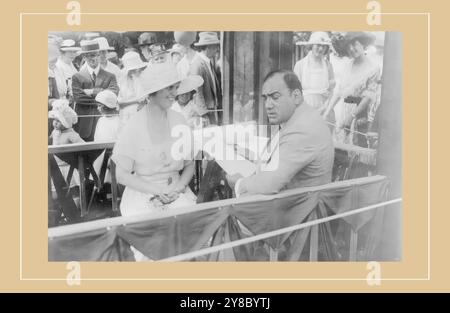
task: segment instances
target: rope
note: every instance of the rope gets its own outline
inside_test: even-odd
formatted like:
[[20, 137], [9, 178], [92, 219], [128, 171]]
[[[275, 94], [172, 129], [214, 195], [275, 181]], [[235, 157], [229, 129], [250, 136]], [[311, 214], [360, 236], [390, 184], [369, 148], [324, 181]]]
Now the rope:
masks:
[[[351, 129], [347, 127], [343, 127], [342, 129], [349, 130], [347, 131], [351, 132], [362, 135], [362, 136], [369, 137], [370, 135], [355, 130], [351, 130]], [[335, 123], [332, 123], [328, 121], [325, 121], [326, 123], [335, 127], [337, 127]]]
[[272, 237], [313, 226], [348, 216], [357, 214], [383, 206], [401, 202], [401, 197], [393, 200], [383, 202], [347, 212], [334, 215], [304, 223], [299, 224], [283, 228], [273, 231], [234, 241], [203, 249], [159, 260], [157, 262], [168, 262], [181, 261], [205, 255], [223, 250], [228, 249], [253, 242]]

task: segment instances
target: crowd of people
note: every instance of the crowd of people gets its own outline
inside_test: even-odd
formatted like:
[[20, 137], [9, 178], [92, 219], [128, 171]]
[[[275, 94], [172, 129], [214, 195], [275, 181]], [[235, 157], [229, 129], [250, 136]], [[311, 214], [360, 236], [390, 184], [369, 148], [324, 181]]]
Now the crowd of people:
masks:
[[[57, 145], [85, 142], [115, 142], [112, 159], [115, 163], [118, 182], [127, 187], [122, 196], [120, 209], [122, 215], [132, 215], [170, 207], [184, 206], [195, 203], [195, 196], [188, 186], [194, 174], [193, 159], [175, 160], [171, 154], [173, 139], [170, 134], [174, 126], [184, 124], [194, 129], [223, 123], [221, 72], [219, 64], [220, 39], [217, 32], [174, 32], [171, 48], [154, 33], [144, 32], [139, 36], [137, 45], [126, 50], [120, 58], [106, 38], [99, 35], [85, 38], [78, 43], [74, 40], [49, 37], [48, 56], [48, 103], [50, 144]], [[288, 188], [330, 183], [334, 156], [333, 140], [354, 144], [364, 147], [368, 146], [367, 134], [372, 128], [380, 98], [381, 67], [366, 56], [365, 50], [374, 43], [375, 37], [369, 32], [350, 32], [345, 35], [340, 46], [343, 55], [348, 61], [340, 72], [336, 73], [329, 53], [333, 43], [327, 32], [313, 32], [307, 41], [296, 42], [309, 50], [306, 56], [297, 62], [292, 70], [277, 70], [268, 74], [263, 81], [261, 97], [267, 113], [269, 124], [280, 125], [279, 156], [277, 170], [259, 172], [251, 177], [229, 176], [228, 181], [238, 195], [246, 193], [273, 193]], [[254, 96], [253, 92], [236, 100], [234, 110], [246, 120], [250, 120], [253, 114]], [[103, 162], [103, 153], [94, 164], [97, 171]], [[78, 67], [74, 64], [75, 57], [82, 60]], [[60, 169], [65, 166], [63, 161], [59, 160]]]

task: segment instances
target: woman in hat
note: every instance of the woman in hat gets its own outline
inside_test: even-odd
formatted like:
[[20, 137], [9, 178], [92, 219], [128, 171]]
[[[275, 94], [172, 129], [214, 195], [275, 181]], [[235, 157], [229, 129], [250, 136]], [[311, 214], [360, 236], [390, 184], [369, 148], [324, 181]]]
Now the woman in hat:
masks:
[[379, 91], [379, 84], [381, 73], [380, 67], [369, 59], [366, 55], [365, 51], [375, 40], [375, 36], [367, 32], [349, 32], [343, 37], [343, 41], [335, 43], [339, 46], [344, 49], [345, 54], [350, 58], [347, 69], [344, 72], [340, 84], [336, 89], [334, 98], [330, 102], [325, 114], [328, 115], [335, 107], [336, 119], [335, 139], [340, 142], [355, 144], [360, 146], [367, 147], [367, 139], [363, 134], [367, 132], [368, 122], [368, 112], [370, 107], [374, 105], [377, 100]]
[[190, 151], [184, 151], [185, 160], [181, 159], [173, 154], [172, 147], [177, 140], [171, 136], [172, 130], [180, 125], [188, 133], [190, 130], [181, 114], [170, 109], [175, 99], [178, 86], [181, 81], [175, 66], [169, 62], [149, 66], [141, 73], [142, 90], [141, 95], [145, 97], [146, 104], [132, 116], [121, 132], [114, 148], [112, 158], [116, 165], [118, 182], [126, 186], [120, 205], [122, 216], [155, 212], [166, 209], [191, 205], [195, 203], [195, 196], [187, 186], [193, 177], [194, 165]]
[[124, 66], [122, 76], [119, 82], [120, 89], [118, 99], [120, 110], [119, 110], [121, 125], [122, 128], [130, 118], [137, 110], [140, 104], [143, 99], [139, 99], [139, 95], [142, 95], [141, 84], [139, 78], [142, 72], [148, 65], [148, 63], [141, 60], [140, 56], [137, 52], [131, 51], [124, 54], [122, 58], [122, 62]]
[[202, 77], [197, 75], [192, 75], [187, 77], [190, 78], [183, 81], [180, 85], [177, 91], [176, 100], [172, 105], [172, 109], [182, 114], [186, 120], [188, 125], [193, 129], [202, 127], [207, 126], [207, 119], [201, 117], [207, 113], [207, 110], [203, 110], [197, 106], [193, 100], [194, 94], [196, 93], [196, 89], [200, 87], [203, 83]]
[[[95, 99], [98, 104], [98, 111], [102, 114], [97, 123], [94, 138], [94, 142], [112, 142], [116, 141], [120, 130], [120, 122], [118, 114], [118, 106], [116, 94], [109, 90], [103, 90], [97, 94]], [[105, 152], [104, 152], [93, 162], [94, 169], [99, 175], [104, 158]], [[111, 181], [109, 170], [107, 169], [104, 182], [109, 184]]]
[[[328, 61], [327, 56], [331, 42], [330, 38], [326, 32], [313, 32], [307, 42], [297, 42], [297, 44], [311, 47], [311, 49], [306, 56], [297, 62], [294, 67], [294, 72], [298, 77], [302, 85], [304, 98], [306, 103], [315, 108], [322, 114], [324, 113], [335, 86], [334, 72], [331, 63]], [[329, 114], [328, 117], [328, 121], [334, 124], [334, 115]]]

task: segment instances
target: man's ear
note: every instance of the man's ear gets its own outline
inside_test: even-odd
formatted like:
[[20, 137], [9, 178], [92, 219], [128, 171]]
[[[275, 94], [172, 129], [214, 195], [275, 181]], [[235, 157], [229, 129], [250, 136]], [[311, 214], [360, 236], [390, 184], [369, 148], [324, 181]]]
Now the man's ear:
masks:
[[295, 103], [298, 105], [302, 103], [303, 101], [303, 97], [302, 93], [299, 89], [295, 89], [292, 93], [293, 97], [294, 95]]

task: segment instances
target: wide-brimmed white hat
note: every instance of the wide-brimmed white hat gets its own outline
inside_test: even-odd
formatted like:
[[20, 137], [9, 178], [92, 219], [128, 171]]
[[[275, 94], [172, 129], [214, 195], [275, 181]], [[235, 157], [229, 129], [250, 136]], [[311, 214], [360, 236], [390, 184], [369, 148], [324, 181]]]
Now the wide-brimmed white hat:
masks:
[[142, 90], [140, 94], [137, 98], [142, 98], [149, 94], [153, 93], [180, 82], [184, 81], [180, 77], [176, 67], [173, 63], [169, 62], [159, 63], [153, 64], [144, 69], [139, 78], [141, 84]]
[[201, 46], [210, 45], [220, 44], [220, 41], [216, 32], [202, 32], [200, 33], [199, 34], [199, 41], [193, 45], [197, 46]]
[[124, 71], [127, 72], [131, 70], [142, 68], [148, 66], [148, 63], [142, 61], [140, 56], [137, 52], [131, 51], [129, 51], [123, 55], [122, 60], [121, 58], [124, 67]]
[[77, 123], [78, 119], [78, 117], [75, 111], [71, 108], [70, 108], [68, 100], [64, 99], [56, 99], [52, 104], [52, 109], [53, 110], [49, 111], [48, 116], [51, 118], [57, 119], [61, 122], [63, 126], [67, 128], [71, 128], [73, 125]]
[[201, 86], [203, 85], [204, 81], [202, 77], [198, 75], [188, 75], [180, 84], [177, 90], [177, 95], [179, 95], [195, 90]]
[[99, 50], [108, 50], [110, 51], [115, 50], [114, 47], [109, 46], [109, 44], [106, 38], [104, 37], [100, 37], [93, 39], [93, 41], [98, 42], [99, 46]]
[[298, 42], [295, 44], [300, 45], [312, 45], [317, 44], [322, 45], [326, 45], [330, 46], [331, 44], [331, 40], [329, 36], [326, 32], [319, 31], [317, 32], [313, 32], [310, 36], [309, 40], [307, 42], [303, 41]]
[[96, 102], [97, 102], [104, 105], [109, 108], [113, 109], [117, 109], [118, 105], [117, 98], [116, 94], [110, 90], [104, 90], [100, 92], [99, 92], [95, 98]]

